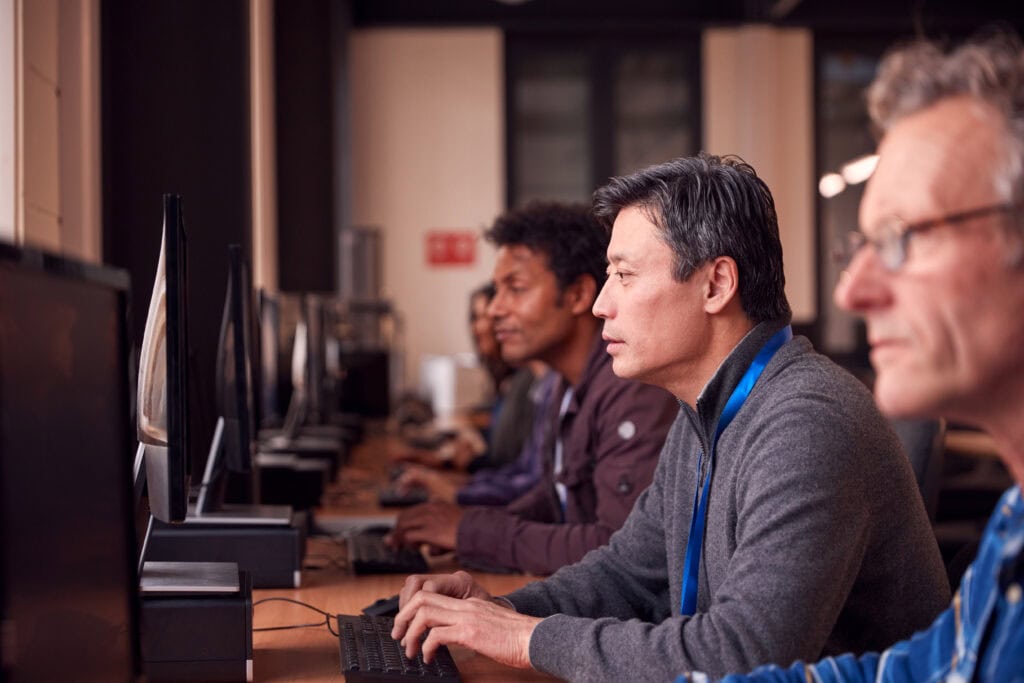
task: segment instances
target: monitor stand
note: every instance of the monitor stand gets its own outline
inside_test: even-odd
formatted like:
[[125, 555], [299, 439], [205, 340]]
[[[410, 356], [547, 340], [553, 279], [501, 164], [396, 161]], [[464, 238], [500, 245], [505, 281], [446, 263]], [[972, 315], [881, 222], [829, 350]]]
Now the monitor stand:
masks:
[[171, 562], [149, 561], [143, 563], [143, 569], [140, 577], [139, 588], [141, 596], [175, 593], [238, 593], [240, 585], [237, 565], [229, 562]]
[[156, 522], [149, 537], [147, 560], [187, 562], [235, 562], [240, 569], [250, 573], [253, 586], [257, 588], [298, 588], [301, 584], [301, 569], [306, 543], [306, 514], [294, 511], [290, 506], [237, 505], [214, 509], [207, 493], [212, 490], [212, 483], [223, 448], [224, 420], [219, 418], [207, 462], [199, 499], [189, 512], [184, 523], [172, 525]]
[[192, 563], [147, 561], [143, 563], [140, 575], [140, 643], [145, 676], [148, 681], [253, 681], [252, 614], [252, 587], [250, 575], [233, 563], [202, 562]]
[[204, 512], [200, 511], [197, 504], [190, 504], [184, 524], [205, 525], [227, 524], [242, 526], [256, 526], [269, 525], [286, 526], [291, 523], [293, 515], [293, 507], [286, 505], [224, 505], [216, 510]]

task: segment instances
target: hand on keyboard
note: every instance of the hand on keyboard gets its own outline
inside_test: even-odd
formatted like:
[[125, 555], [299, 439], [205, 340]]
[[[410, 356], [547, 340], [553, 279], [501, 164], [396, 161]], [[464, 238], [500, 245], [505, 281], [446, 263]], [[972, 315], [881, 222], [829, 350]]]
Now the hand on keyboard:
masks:
[[458, 527], [464, 512], [454, 504], [438, 502], [429, 502], [424, 504], [405, 509], [398, 515], [394, 529], [388, 537], [388, 542], [395, 547], [406, 546], [417, 547], [423, 543], [445, 550], [455, 550]]
[[456, 665], [445, 648], [439, 649], [437, 659], [426, 663], [422, 657], [406, 658], [398, 642], [390, 638], [391, 620], [383, 617], [338, 615], [338, 632], [341, 660], [341, 668], [347, 683], [401, 683], [405, 681], [432, 681], [436, 683], [459, 683], [460, 679]]
[[434, 470], [420, 466], [410, 465], [405, 468], [400, 476], [395, 479], [393, 487], [400, 492], [406, 492], [419, 489], [426, 491], [430, 499], [450, 503], [455, 503], [460, 483], [465, 481], [466, 477], [451, 473], [446, 475]]
[[426, 575], [419, 574], [408, 576], [398, 596], [401, 605], [407, 604], [415, 594], [421, 591], [436, 593], [460, 599], [477, 598], [484, 600], [494, 600], [490, 593], [477, 583], [470, 574], [464, 571], [459, 571], [445, 575], [440, 574]]
[[401, 593], [401, 608], [394, 621], [392, 637], [401, 642], [407, 657], [414, 658], [421, 650], [424, 661], [431, 661], [441, 645], [457, 644], [474, 650], [503, 664], [518, 668], [529, 668], [529, 643], [532, 632], [540, 618], [519, 614], [506, 603], [496, 601], [464, 571], [448, 576], [410, 576]]
[[421, 553], [416, 548], [396, 548], [385, 544], [384, 540], [387, 529], [383, 530], [369, 528], [360, 533], [352, 534], [347, 539], [350, 566], [355, 574], [399, 573], [404, 574], [423, 572], [428, 571], [428, 566]]

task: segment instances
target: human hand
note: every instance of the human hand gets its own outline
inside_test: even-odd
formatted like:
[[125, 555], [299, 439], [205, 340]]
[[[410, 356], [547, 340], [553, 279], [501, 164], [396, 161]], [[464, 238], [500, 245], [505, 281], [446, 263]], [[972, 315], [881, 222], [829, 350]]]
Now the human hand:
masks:
[[412, 597], [419, 591], [432, 592], [459, 599], [467, 599], [473, 597], [485, 600], [493, 600], [492, 596], [465, 571], [457, 571], [451, 574], [444, 575], [434, 574], [418, 574], [408, 576], [399, 594], [400, 605], [407, 604]]
[[440, 468], [444, 466], [445, 462], [434, 449], [412, 448], [407, 448], [390, 454], [390, 459], [395, 462], [403, 462], [414, 463], [428, 467]]
[[[465, 433], [460, 433], [456, 438], [452, 440], [446, 454], [450, 459], [452, 468], [458, 471], [463, 472], [467, 470], [470, 464], [477, 456], [483, 452], [483, 448], [480, 447], [483, 443], [478, 434], [474, 431], [470, 431]], [[476, 435], [476, 439], [470, 437]]]
[[453, 474], [447, 476], [433, 470], [417, 466], [408, 466], [395, 481], [394, 485], [398, 491], [404, 494], [419, 488], [427, 491], [431, 500], [455, 503], [457, 498], [457, 493], [460, 485]]
[[455, 504], [440, 502], [429, 502], [408, 508], [399, 514], [393, 529], [386, 538], [388, 543], [393, 546], [415, 546], [426, 544], [447, 550], [455, 550], [458, 527], [464, 512]]
[[517, 613], [506, 604], [497, 602], [463, 571], [449, 576], [416, 576], [408, 578], [401, 594], [401, 608], [395, 619], [391, 636], [402, 643], [407, 657], [413, 658], [421, 648], [424, 659], [431, 662], [440, 644], [455, 644], [470, 648], [505, 665], [518, 668], [529, 668], [529, 642], [534, 628], [542, 619]]

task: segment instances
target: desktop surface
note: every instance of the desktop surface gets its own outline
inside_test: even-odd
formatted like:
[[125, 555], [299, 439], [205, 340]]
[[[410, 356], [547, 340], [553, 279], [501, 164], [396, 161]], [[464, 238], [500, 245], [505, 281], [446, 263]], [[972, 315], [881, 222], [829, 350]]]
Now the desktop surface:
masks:
[[[306, 603], [332, 615], [332, 628], [337, 629], [333, 614], [357, 615], [377, 599], [397, 594], [404, 583], [405, 576], [392, 574], [356, 576], [344, 565], [346, 554], [342, 539], [325, 536], [309, 538], [303, 585], [299, 590], [269, 589], [253, 591], [255, 629], [316, 622], [325, 618], [301, 605], [282, 601], [258, 602], [267, 598], [285, 598]], [[396, 510], [382, 508], [377, 504], [376, 489], [387, 480], [391, 462], [386, 455], [401, 447], [398, 438], [374, 435], [355, 448], [351, 463], [344, 468], [338, 482], [325, 492], [323, 507], [316, 510], [317, 523], [334, 531], [381, 523], [394, 518]], [[253, 635], [255, 681], [329, 681], [336, 683], [343, 680], [338, 640], [325, 626], [284, 630], [255, 631]], [[450, 647], [462, 683], [510, 681], [549, 681], [557, 679], [535, 671], [511, 669], [465, 648]], [[487, 590], [496, 595], [507, 593], [533, 581], [534, 577], [510, 574], [471, 573]], [[431, 572], [448, 573], [460, 568], [451, 555], [428, 559]]]

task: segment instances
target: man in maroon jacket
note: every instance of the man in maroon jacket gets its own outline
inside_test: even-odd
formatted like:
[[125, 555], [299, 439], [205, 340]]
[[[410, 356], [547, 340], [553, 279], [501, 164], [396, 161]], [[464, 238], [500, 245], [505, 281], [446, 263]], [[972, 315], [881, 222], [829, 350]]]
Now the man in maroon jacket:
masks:
[[494, 273], [496, 293], [488, 309], [505, 361], [518, 365], [533, 359], [542, 360], [562, 376], [554, 398], [546, 447], [544, 476], [534, 488], [506, 507], [461, 507], [438, 501], [411, 508], [399, 516], [391, 542], [415, 546], [422, 543], [456, 552], [460, 562], [468, 566], [546, 574], [579, 560], [590, 550], [604, 544], [623, 523], [641, 491], [650, 483], [665, 436], [679, 408], [676, 400], [662, 389], [615, 377], [601, 334], [602, 322], [591, 314], [592, 305], [606, 278], [605, 252], [609, 237], [587, 208], [554, 204], [536, 204], [500, 216], [484, 236], [498, 247]]

